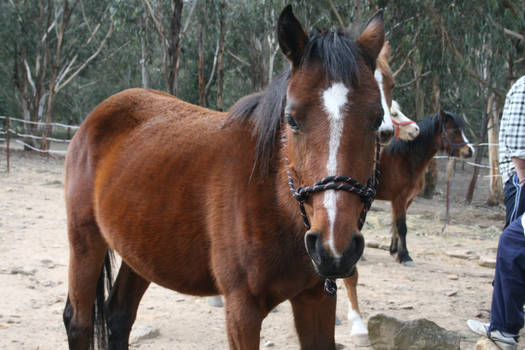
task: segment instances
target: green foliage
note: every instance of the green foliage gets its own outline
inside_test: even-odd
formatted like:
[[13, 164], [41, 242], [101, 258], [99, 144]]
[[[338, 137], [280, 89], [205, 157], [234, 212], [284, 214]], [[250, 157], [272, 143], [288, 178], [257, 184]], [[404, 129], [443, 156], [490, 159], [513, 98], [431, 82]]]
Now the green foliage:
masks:
[[[424, 115], [416, 115], [418, 92], [422, 98], [424, 114], [432, 113], [433, 79], [437, 78], [442, 107], [464, 115], [471, 127], [470, 135], [479, 136], [481, 118], [489, 95], [495, 91], [500, 105], [511, 83], [525, 72], [524, 41], [503, 32], [503, 27], [519, 35], [525, 34], [524, 4], [498, 0], [467, 1], [411, 0], [372, 0], [357, 2], [338, 0], [292, 0], [294, 11], [307, 30], [339, 27], [338, 19], [332, 8], [332, 2], [345, 24], [354, 22], [360, 29], [377, 9], [384, 8], [385, 25], [392, 49], [391, 66], [395, 72], [410, 54], [404, 69], [397, 75], [394, 95], [408, 116], [420, 120]], [[143, 58], [152, 88], [166, 91], [166, 77], [163, 66], [162, 40], [143, 0], [80, 1], [73, 14], [67, 36], [67, 48], [62, 55], [77, 55], [83, 60], [91, 54], [105, 32], [101, 29], [89, 45], [85, 45], [86, 37], [97, 24], [106, 29], [110, 18], [101, 16], [102, 11], [108, 10], [114, 25], [114, 30], [102, 53], [57, 96], [53, 120], [77, 124], [103, 99], [123, 89], [142, 86], [141, 64]], [[226, 0], [226, 37], [224, 55], [224, 104], [227, 108], [243, 95], [260, 90], [268, 83], [269, 79], [287, 68], [288, 64], [279, 51], [275, 33], [277, 17], [288, 1], [280, 0]], [[22, 46], [32, 68], [39, 38], [43, 35], [42, 23], [31, 19], [38, 17], [39, 6], [32, 1], [0, 1], [0, 46], [0, 114], [18, 115], [20, 110], [14, 95], [13, 81], [15, 62]], [[210, 79], [219, 35], [219, 0], [185, 0], [183, 8], [183, 25], [194, 2], [198, 1], [187, 31], [182, 37], [178, 76], [178, 97], [193, 103], [198, 103], [198, 48], [199, 24], [203, 26], [203, 59], [205, 84]], [[169, 0], [149, 0], [153, 6], [159, 6], [160, 21], [169, 31], [171, 10]], [[207, 99], [208, 108], [216, 108], [217, 90], [217, 72], [216, 68]], [[418, 64], [423, 75], [416, 76]], [[140, 46], [146, 46], [144, 59]], [[272, 54], [274, 58], [272, 70], [271, 61]], [[55, 1], [57, 9], [61, 2]]]

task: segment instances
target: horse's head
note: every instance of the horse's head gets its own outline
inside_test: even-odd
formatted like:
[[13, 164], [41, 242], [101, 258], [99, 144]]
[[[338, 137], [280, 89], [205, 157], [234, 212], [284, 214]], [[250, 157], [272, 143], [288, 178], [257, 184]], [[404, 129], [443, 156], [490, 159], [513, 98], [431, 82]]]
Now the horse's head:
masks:
[[[343, 32], [314, 33], [308, 37], [288, 5], [281, 14], [278, 23], [278, 36], [281, 49], [291, 63], [291, 74], [287, 90], [284, 118], [287, 125], [285, 131], [287, 142], [285, 153], [288, 158], [291, 177], [297, 186], [309, 186], [324, 177], [342, 175], [349, 177], [364, 185], [373, 176], [377, 134], [384, 114], [381, 102], [381, 94], [374, 76], [375, 62], [384, 41], [384, 29], [381, 11], [372, 18], [359, 38], [354, 41]], [[359, 229], [359, 221], [364, 205], [360, 195], [351, 192], [329, 189], [321, 192], [313, 191], [304, 202], [307, 216], [311, 225], [305, 236], [306, 248], [318, 273], [326, 277], [342, 277], [351, 274], [355, 264], [361, 256], [364, 248], [364, 240]]]
[[474, 154], [474, 150], [465, 135], [463, 129], [463, 122], [460, 117], [453, 113], [441, 110], [439, 116], [439, 124], [441, 131], [442, 149], [446, 151], [451, 156], [459, 157], [462, 159], [469, 158]]
[[[389, 64], [389, 60], [391, 55], [391, 49], [388, 41], [385, 41], [377, 59], [377, 67], [375, 72], [375, 76], [382, 93], [382, 102], [385, 113], [384, 120], [380, 128], [380, 132], [384, 128], [385, 132], [381, 134], [381, 143], [384, 145], [388, 144], [394, 136], [404, 141], [408, 141], [412, 140], [419, 135], [419, 128], [416, 123], [405, 116], [401, 111], [398, 104], [393, 102], [392, 91], [395, 85], [394, 75]], [[391, 126], [394, 133], [388, 134]]]
[[418, 136], [420, 131], [419, 127], [417, 123], [407, 117], [402, 112], [398, 103], [394, 100], [392, 100], [391, 112], [391, 116], [392, 120], [395, 125], [395, 137], [401, 140], [405, 141], [409, 141], [414, 139]]
[[374, 76], [378, 84], [381, 94], [381, 101], [384, 112], [385, 112], [384, 117], [379, 129], [380, 141], [382, 145], [387, 145], [392, 139], [394, 135], [394, 125], [392, 122], [390, 110], [392, 102], [392, 90], [395, 85], [394, 78], [388, 62], [390, 57], [391, 51], [390, 46], [388, 41], [385, 41], [376, 60], [376, 68], [374, 74]]

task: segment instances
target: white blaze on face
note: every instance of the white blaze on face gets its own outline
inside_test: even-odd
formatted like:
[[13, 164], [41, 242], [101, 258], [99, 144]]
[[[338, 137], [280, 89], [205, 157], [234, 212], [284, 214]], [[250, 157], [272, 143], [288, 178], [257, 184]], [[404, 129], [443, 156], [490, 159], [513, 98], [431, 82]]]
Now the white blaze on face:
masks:
[[380, 93], [381, 98], [381, 102], [384, 113], [383, 120], [379, 128], [379, 132], [390, 130], [392, 131], [394, 127], [391, 118], [390, 109], [388, 106], [385, 95], [383, 89], [383, 76], [382, 72], [377, 68], [374, 73], [375, 80], [377, 81]]
[[472, 155], [474, 154], [474, 149], [470, 142], [469, 141], [464, 133], [463, 129], [461, 132], [464, 142], [466, 142], [471, 151]]
[[390, 112], [391, 114], [391, 118], [395, 120], [395, 121], [399, 123], [411, 120], [407, 117], [401, 112], [399, 104], [394, 100], [392, 100], [392, 104]]
[[[322, 93], [322, 97], [324, 110], [327, 112], [330, 125], [329, 144], [329, 155], [326, 167], [327, 171], [327, 176], [332, 176], [337, 175], [337, 157], [344, 124], [343, 109], [347, 101], [348, 88], [342, 83], [336, 83]], [[324, 200], [323, 204], [327, 212], [329, 220], [329, 239], [328, 244], [335, 258], [340, 258], [341, 254], [336, 251], [334, 241], [334, 225], [337, 212], [337, 194], [335, 190], [327, 190], [324, 194]]]

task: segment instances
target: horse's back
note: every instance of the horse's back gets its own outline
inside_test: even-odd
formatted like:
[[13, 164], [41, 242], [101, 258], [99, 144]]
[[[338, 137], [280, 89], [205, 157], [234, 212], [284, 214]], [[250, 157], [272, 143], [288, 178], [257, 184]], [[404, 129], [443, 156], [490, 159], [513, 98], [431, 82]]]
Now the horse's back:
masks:
[[[88, 116], [75, 136], [68, 151], [66, 188], [68, 193], [68, 214], [77, 215], [79, 205], [85, 206], [95, 220], [106, 243], [120, 254], [132, 268], [146, 278], [170, 288], [185, 292], [211, 294], [216, 291], [208, 263], [209, 243], [206, 219], [208, 213], [206, 204], [211, 194], [205, 187], [212, 182], [204, 170], [225, 164], [230, 154], [220, 151], [229, 145], [228, 132], [220, 127], [226, 115], [184, 102], [170, 95], [151, 90], [133, 89], [124, 91], [105, 100]], [[170, 274], [189, 277], [186, 271], [194, 271], [189, 284], [187, 278], [180, 278], [185, 284], [170, 280]], [[189, 269], [188, 259], [199, 265]], [[179, 253], [166, 255], [166, 250], [175, 250]], [[80, 197], [86, 199], [81, 203], [75, 199]]]

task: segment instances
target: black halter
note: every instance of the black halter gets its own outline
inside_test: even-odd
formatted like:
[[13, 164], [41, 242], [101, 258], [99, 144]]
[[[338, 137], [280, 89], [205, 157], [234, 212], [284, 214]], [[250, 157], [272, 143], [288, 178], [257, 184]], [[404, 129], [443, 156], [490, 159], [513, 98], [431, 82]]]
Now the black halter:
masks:
[[445, 141], [450, 145], [451, 149], [449, 153], [448, 152], [449, 156], [453, 156], [454, 151], [458, 148], [460, 147], [468, 144], [468, 142], [464, 141], [459, 143], [455, 143], [451, 142], [446, 131], [445, 125], [443, 121], [442, 120], [441, 128], [442, 126], [442, 131], [441, 136], [443, 144], [443, 148], [445, 145]]
[[[291, 194], [299, 203], [299, 207], [306, 229], [310, 230], [310, 224], [305, 210], [304, 203], [309, 197], [315, 193], [327, 190], [342, 190], [358, 194], [364, 203], [364, 206], [359, 219], [358, 226], [360, 231], [365, 223], [367, 213], [371, 206], [376, 194], [380, 174], [379, 167], [380, 148], [379, 137], [377, 137], [376, 144], [376, 156], [374, 174], [368, 180], [366, 185], [362, 185], [355, 179], [345, 176], [328, 176], [315, 183], [311, 186], [305, 187], [299, 187], [295, 190], [290, 170], [288, 166], [288, 159], [286, 156], [287, 176]], [[325, 293], [331, 296], [336, 295], [337, 287], [334, 280], [326, 278], [324, 286]]]

